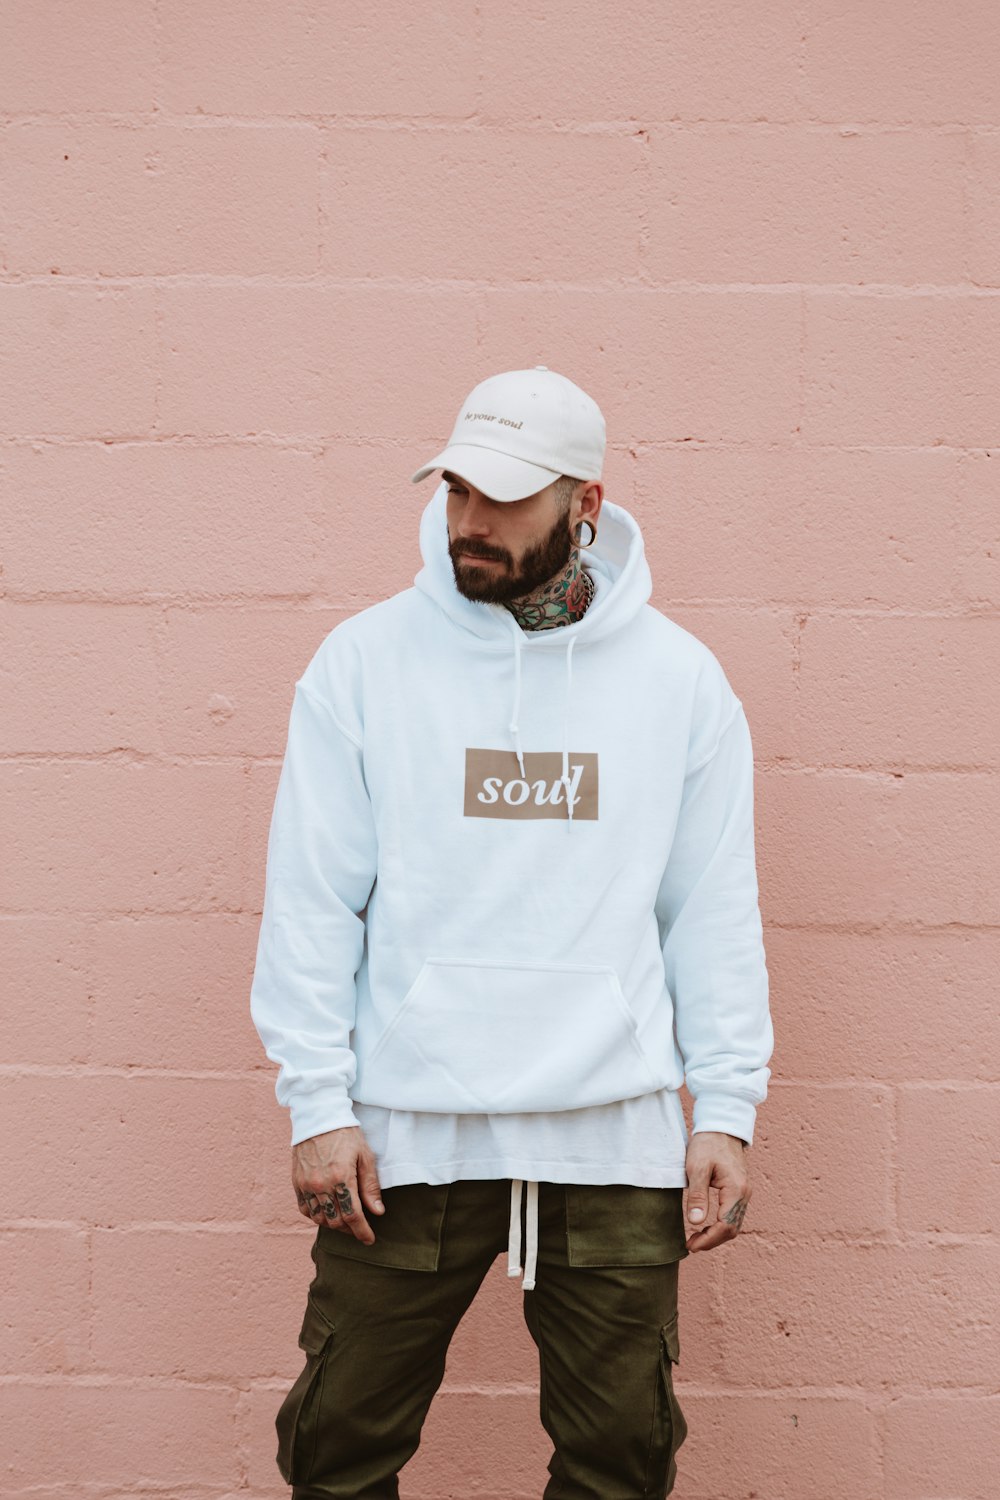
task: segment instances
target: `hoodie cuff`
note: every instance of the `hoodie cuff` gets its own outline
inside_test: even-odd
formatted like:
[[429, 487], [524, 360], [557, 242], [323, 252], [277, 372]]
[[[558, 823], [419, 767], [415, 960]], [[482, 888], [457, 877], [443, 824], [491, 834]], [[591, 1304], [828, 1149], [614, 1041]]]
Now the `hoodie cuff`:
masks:
[[335, 1129], [361, 1126], [353, 1110], [352, 1100], [339, 1090], [317, 1090], [293, 1100], [290, 1106], [292, 1134], [291, 1143], [293, 1147], [302, 1141]]
[[720, 1132], [734, 1135], [752, 1146], [756, 1115], [756, 1105], [743, 1097], [720, 1091], [716, 1092], [702, 1092], [694, 1099], [692, 1134], [700, 1132]]

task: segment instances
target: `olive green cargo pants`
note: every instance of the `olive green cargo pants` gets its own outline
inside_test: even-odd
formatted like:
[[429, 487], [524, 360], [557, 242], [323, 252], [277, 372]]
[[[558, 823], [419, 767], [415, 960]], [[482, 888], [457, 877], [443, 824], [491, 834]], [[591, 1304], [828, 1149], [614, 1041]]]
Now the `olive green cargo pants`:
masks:
[[[384, 1190], [385, 1216], [368, 1215], [377, 1239], [371, 1247], [328, 1227], [318, 1227], [311, 1254], [315, 1265], [299, 1339], [306, 1363], [276, 1414], [279, 1469], [295, 1500], [398, 1500], [398, 1472], [417, 1450], [424, 1419], [442, 1380], [450, 1339], [496, 1258], [508, 1246], [510, 1179], [398, 1186]], [[680, 1260], [690, 1253], [684, 1241], [681, 1189], [542, 1184], [538, 1196], [538, 1254], [535, 1289], [522, 1292], [524, 1318], [540, 1355], [540, 1419], [554, 1446], [543, 1500], [631, 1500], [668, 1496], [676, 1480], [676, 1453], [688, 1430], [673, 1387], [673, 1366], [679, 1359], [677, 1291]], [[485, 1493], [504, 1494], [505, 1475], [481, 1475]]]

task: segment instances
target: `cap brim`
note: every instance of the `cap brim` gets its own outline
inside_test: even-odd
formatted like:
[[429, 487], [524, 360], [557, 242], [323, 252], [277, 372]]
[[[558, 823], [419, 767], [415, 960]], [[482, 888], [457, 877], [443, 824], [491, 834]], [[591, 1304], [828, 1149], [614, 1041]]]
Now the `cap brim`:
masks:
[[542, 467], [520, 458], [476, 445], [458, 444], [449, 447], [411, 475], [411, 482], [418, 482], [437, 469], [447, 469], [467, 480], [487, 497], [504, 502], [520, 500], [545, 489], [561, 476], [561, 472]]

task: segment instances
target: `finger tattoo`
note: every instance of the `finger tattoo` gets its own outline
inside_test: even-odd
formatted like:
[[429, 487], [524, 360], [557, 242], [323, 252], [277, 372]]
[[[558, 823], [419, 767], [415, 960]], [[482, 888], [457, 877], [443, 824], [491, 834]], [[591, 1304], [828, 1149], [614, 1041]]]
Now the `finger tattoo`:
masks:
[[748, 1205], [747, 1200], [741, 1197], [730, 1208], [723, 1217], [725, 1222], [736, 1226], [737, 1230], [741, 1228]]
[[346, 1183], [337, 1184], [335, 1191], [338, 1205], [345, 1216], [350, 1215], [353, 1211], [352, 1195]]

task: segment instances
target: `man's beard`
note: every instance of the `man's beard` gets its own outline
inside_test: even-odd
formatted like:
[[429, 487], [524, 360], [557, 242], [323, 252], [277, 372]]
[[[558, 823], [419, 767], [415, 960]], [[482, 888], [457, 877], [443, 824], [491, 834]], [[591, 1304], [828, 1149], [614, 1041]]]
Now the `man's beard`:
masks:
[[[457, 589], [467, 598], [483, 603], [504, 604], [534, 592], [565, 571], [570, 559], [574, 545], [565, 515], [561, 514], [545, 537], [538, 543], [528, 548], [515, 571], [511, 553], [469, 542], [452, 543], [449, 535], [448, 550], [452, 561]], [[482, 557], [500, 559], [496, 566], [481, 566], [463, 561], [461, 554], [468, 551]]]

